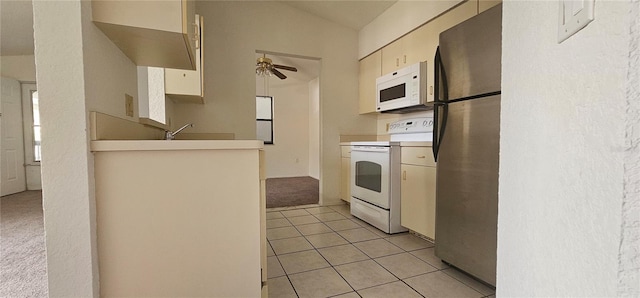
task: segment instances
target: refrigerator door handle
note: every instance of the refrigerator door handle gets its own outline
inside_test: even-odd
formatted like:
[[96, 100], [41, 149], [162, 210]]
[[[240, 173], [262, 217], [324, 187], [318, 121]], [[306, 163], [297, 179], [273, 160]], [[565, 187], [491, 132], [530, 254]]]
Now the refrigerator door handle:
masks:
[[[448, 89], [445, 69], [441, 58], [439, 46], [438, 46], [434, 59], [434, 128], [432, 136], [432, 149], [434, 160], [437, 162], [438, 153], [446, 125], [448, 111], [448, 107], [447, 103], [448, 99]], [[439, 110], [441, 106], [443, 107], [442, 124], [440, 128], [440, 119]], [[443, 99], [440, 98], [440, 80], [442, 80], [442, 91]]]

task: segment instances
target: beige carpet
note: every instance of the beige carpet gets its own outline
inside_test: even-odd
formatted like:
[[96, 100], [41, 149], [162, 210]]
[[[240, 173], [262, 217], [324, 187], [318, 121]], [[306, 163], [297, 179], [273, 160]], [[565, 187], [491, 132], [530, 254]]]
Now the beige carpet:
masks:
[[296, 206], [312, 204], [317, 204], [319, 201], [319, 182], [317, 179], [310, 177], [289, 177], [287, 178], [270, 178], [266, 179], [266, 202], [267, 208], [282, 207]]
[[2, 197], [0, 203], [0, 271], [1, 275], [0, 292], [0, 297], [48, 297], [45, 247], [44, 240], [43, 212], [42, 207], [42, 193], [38, 191], [28, 191], [12, 195]]

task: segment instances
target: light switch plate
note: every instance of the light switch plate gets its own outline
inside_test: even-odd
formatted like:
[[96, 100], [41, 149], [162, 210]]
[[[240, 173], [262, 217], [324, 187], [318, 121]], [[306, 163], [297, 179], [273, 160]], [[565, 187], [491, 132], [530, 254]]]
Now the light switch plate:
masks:
[[559, 0], [558, 31], [558, 43], [560, 43], [567, 39], [583, 28], [587, 26], [590, 22], [594, 20], [594, 4], [595, 0]]

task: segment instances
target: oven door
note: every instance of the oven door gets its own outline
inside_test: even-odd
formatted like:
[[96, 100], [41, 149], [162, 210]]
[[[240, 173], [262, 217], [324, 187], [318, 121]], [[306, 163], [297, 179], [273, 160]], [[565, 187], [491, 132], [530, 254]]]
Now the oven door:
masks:
[[351, 196], [385, 209], [389, 209], [390, 193], [390, 147], [372, 146], [352, 146], [351, 159]]

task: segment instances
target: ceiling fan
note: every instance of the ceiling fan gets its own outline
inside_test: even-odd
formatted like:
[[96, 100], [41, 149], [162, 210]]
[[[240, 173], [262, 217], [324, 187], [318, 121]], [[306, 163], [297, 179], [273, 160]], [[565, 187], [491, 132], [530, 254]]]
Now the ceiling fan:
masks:
[[266, 58], [266, 54], [263, 54], [263, 57], [257, 58], [256, 69], [256, 74], [264, 76], [267, 75], [274, 75], [281, 79], [286, 79], [287, 77], [277, 69], [287, 70], [288, 71], [297, 72], [297, 68], [289, 66], [274, 64], [270, 58]]

